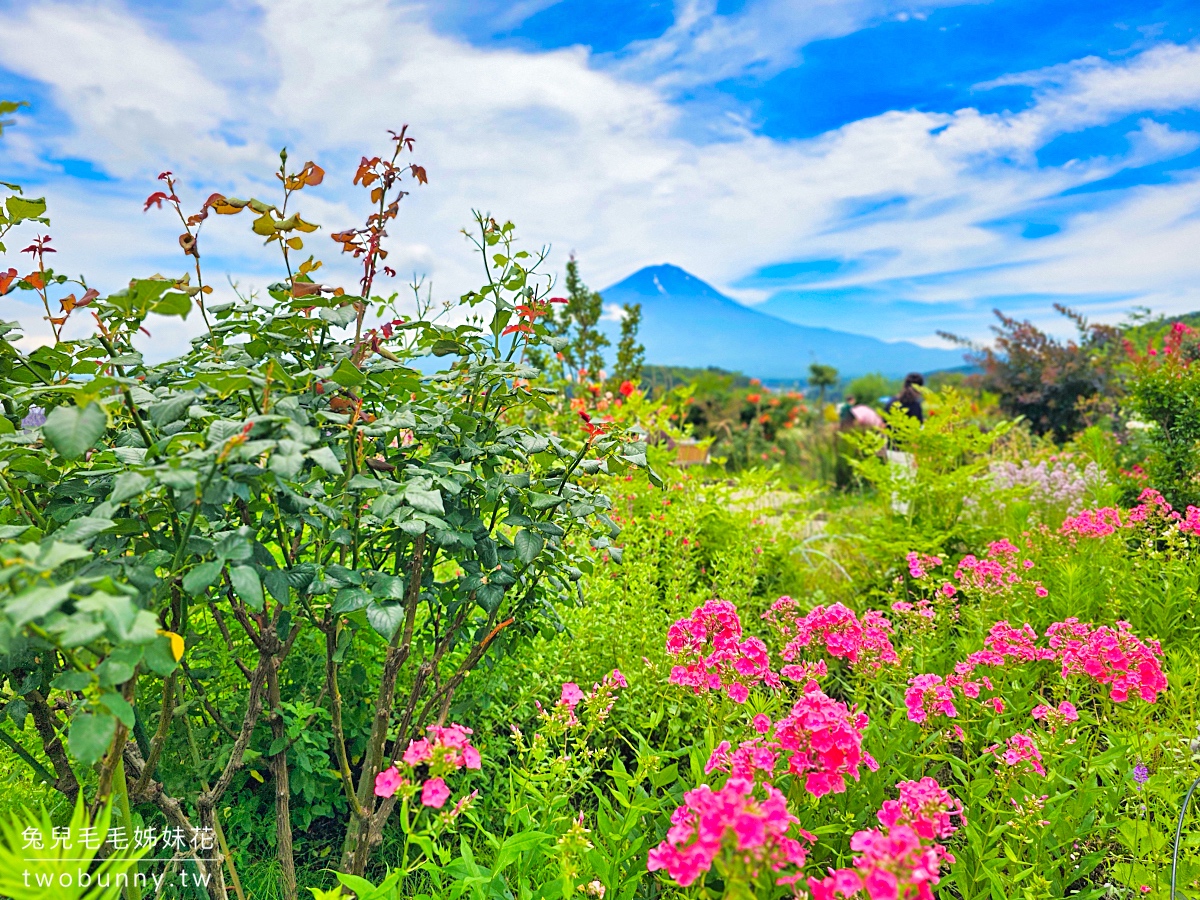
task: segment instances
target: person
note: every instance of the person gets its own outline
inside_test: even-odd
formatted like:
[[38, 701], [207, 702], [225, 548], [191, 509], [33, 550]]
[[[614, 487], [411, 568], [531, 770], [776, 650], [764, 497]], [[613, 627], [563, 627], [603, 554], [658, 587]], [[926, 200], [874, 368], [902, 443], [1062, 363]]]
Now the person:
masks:
[[898, 406], [904, 409], [907, 414], [915, 418], [923, 424], [924, 417], [921, 393], [916, 389], [924, 385], [924, 377], [919, 373], [915, 372], [907, 375], [904, 381], [904, 385], [900, 394], [890, 402], [887, 408], [890, 411]]
[[[912, 453], [900, 450], [889, 439], [885, 454], [887, 462], [892, 471], [892, 482], [894, 489], [891, 495], [891, 506], [894, 514], [907, 517], [912, 508], [910, 499], [917, 483], [916, 459]], [[923, 425], [924, 419], [922, 397], [918, 388], [924, 386], [924, 377], [919, 373], [915, 372], [907, 375], [901, 393], [888, 403], [888, 412], [899, 408]]]

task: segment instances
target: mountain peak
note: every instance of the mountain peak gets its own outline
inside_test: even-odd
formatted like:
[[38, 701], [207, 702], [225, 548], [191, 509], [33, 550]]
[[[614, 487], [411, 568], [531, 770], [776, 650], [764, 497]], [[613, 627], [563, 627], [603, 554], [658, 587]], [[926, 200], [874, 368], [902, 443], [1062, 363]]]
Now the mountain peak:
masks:
[[[690, 273], [672, 264], [648, 265], [601, 292], [607, 304], [640, 303], [643, 317], [639, 337], [646, 349], [646, 362], [668, 365], [701, 366], [714, 365], [759, 377], [804, 380], [809, 364], [815, 361], [835, 365], [845, 377], [878, 371], [890, 376], [916, 370], [933, 370], [961, 364], [961, 353], [900, 342], [888, 343], [862, 335], [794, 324], [737, 302]], [[615, 345], [617, 324], [605, 324]]]
[[721, 296], [713, 287], [680, 267], [667, 263], [644, 267], [608, 289], [651, 296], [656, 294], [667, 296]]

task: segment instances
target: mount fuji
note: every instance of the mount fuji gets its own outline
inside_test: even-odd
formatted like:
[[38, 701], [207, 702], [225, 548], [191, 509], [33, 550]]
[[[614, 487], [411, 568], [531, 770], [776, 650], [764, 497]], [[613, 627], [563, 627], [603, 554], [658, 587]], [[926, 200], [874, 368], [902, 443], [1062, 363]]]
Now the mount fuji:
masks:
[[[645, 345], [648, 364], [695, 367], [714, 366], [765, 379], [790, 381], [806, 379], [811, 362], [833, 365], [844, 378], [878, 371], [888, 377], [899, 377], [910, 371], [929, 371], [963, 366], [962, 351], [922, 347], [910, 342], [888, 342], [858, 334], [795, 324], [738, 303], [681, 268], [671, 265], [647, 266], [601, 292], [606, 307], [640, 302], [643, 311], [638, 340]], [[615, 347], [620, 323], [605, 319], [605, 331]]]

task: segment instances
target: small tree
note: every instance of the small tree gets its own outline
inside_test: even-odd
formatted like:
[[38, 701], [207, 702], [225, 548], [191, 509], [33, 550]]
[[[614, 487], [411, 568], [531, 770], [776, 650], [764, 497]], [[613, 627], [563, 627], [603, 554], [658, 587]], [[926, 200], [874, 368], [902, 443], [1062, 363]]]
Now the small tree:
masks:
[[818, 401], [823, 407], [827, 389], [834, 386], [838, 383], [838, 371], [835, 367], [813, 362], [809, 368], [808, 384], [818, 389]]
[[1116, 369], [1121, 348], [1118, 329], [1111, 326], [1095, 325], [1070, 309], [1056, 304], [1055, 309], [1074, 323], [1078, 331], [1078, 340], [1061, 341], [1046, 334], [1031, 323], [1006, 316], [998, 310], [994, 312], [1000, 324], [992, 329], [996, 336], [995, 348], [982, 348], [963, 338], [940, 331], [941, 336], [971, 349], [967, 359], [984, 369], [983, 387], [1000, 395], [1000, 407], [1007, 415], [1024, 417], [1036, 434], [1051, 434], [1061, 442], [1087, 426], [1097, 404], [1102, 407], [1116, 397], [1119, 391]]
[[561, 351], [565, 361], [577, 376], [581, 371], [587, 376], [596, 377], [604, 366], [603, 349], [611, 345], [609, 340], [597, 327], [603, 311], [603, 300], [601, 294], [590, 290], [580, 278], [578, 262], [573, 253], [567, 263], [566, 286], [568, 293], [567, 302], [557, 321], [558, 334], [568, 339]]
[[642, 311], [641, 304], [625, 304], [623, 308], [624, 314], [621, 324], [621, 336], [618, 344], [616, 360], [611, 380], [614, 385], [618, 386], [626, 381], [636, 386], [641, 381], [645, 347], [636, 340], [640, 324]]

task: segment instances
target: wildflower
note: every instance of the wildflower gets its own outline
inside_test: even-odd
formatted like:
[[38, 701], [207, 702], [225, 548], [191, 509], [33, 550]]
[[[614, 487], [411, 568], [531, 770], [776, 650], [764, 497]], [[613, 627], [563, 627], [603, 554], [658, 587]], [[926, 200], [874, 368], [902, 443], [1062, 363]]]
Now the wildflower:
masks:
[[[757, 794], [753, 781], [731, 777], [722, 789], [716, 790], [703, 784], [684, 795], [684, 804], [675, 811], [665, 840], [648, 853], [648, 871], [665, 870], [681, 887], [688, 887], [712, 867], [717, 856], [739, 860], [752, 869], [766, 868], [777, 873], [789, 867], [801, 868], [807, 859], [807, 845], [816, 841], [814, 836], [797, 828], [797, 819], [789, 813], [784, 795], [768, 783], [762, 786], [762, 798]], [[793, 876], [780, 876], [780, 883], [792, 882], [800, 876], [797, 871]]]
[[1138, 763], [1135, 767], [1132, 774], [1138, 790], [1141, 790], [1142, 786], [1149, 780], [1150, 772], [1147, 766], [1142, 763]]
[[[1013, 768], [1021, 766], [1023, 772], [1034, 772], [1044, 777], [1046, 773], [1040, 752], [1031, 734], [1027, 732], [1018, 732], [1008, 738], [1006, 750], [998, 757], [1006, 765]], [[995, 746], [984, 752], [999, 752], [999, 746]]]
[[955, 695], [952, 686], [944, 683], [941, 676], [934, 674], [921, 674], [909, 679], [910, 687], [906, 690], [905, 699], [909, 719], [914, 722], [926, 723], [931, 715], [940, 715], [949, 718], [957, 718], [957, 710], [954, 704]]
[[899, 824], [911, 827], [922, 839], [931, 840], [950, 837], [957, 829], [953, 822], [954, 817], [962, 818], [964, 810], [962, 804], [941, 787], [937, 780], [927, 776], [918, 781], [901, 782], [898, 786], [899, 799], [885, 801], [877, 815], [880, 825], [889, 829]]
[[421, 793], [421, 801], [424, 806], [435, 808], [441, 808], [450, 796], [450, 790], [442, 778], [434, 777], [424, 783]]
[[578, 703], [584, 699], [584, 694], [577, 684], [573, 682], [566, 682], [562, 686], [559, 704], [573, 710]]
[[21, 421], [21, 426], [23, 430], [30, 430], [40, 427], [45, 424], [47, 417], [44, 409], [35, 405], [30, 407], [28, 413]]
[[675, 622], [668, 631], [666, 646], [668, 653], [681, 659], [681, 663], [673, 667], [669, 679], [671, 683], [691, 687], [695, 693], [724, 690], [731, 700], [742, 704], [748, 698], [750, 685], [763, 683], [770, 687], [779, 687], [779, 679], [771, 668], [767, 647], [758, 637], [742, 638], [742, 627], [735, 606], [727, 601], [712, 600], [697, 609], [688, 617]]
[[898, 657], [890, 639], [892, 624], [877, 610], [868, 610], [860, 618], [850, 609], [839, 603], [827, 607], [819, 605], [802, 617], [796, 614], [794, 601], [789, 597], [780, 597], [764, 615], [789, 642], [781, 654], [790, 663], [812, 644], [820, 645], [832, 657], [846, 659], [853, 666], [875, 670], [898, 663]]
[[376, 774], [374, 789], [375, 796], [389, 798], [393, 796], [404, 781], [394, 765]]
[[828, 793], [845, 792], [845, 777], [859, 778], [860, 764], [875, 770], [877, 765], [872, 757], [862, 749], [863, 732], [869, 721], [867, 715], [830, 698], [818, 689], [807, 692], [793, 707], [789, 715], [775, 723], [775, 737], [788, 759], [788, 770], [793, 774], [805, 776], [804, 788], [818, 798]]
[[1126, 702], [1131, 692], [1137, 692], [1145, 702], [1154, 703], [1158, 694], [1166, 690], [1167, 682], [1161, 667], [1162, 647], [1154, 640], [1142, 641], [1134, 635], [1128, 622], [1118, 621], [1115, 629], [1102, 625], [1094, 629], [1072, 617], [1048, 627], [1046, 634], [1050, 647], [1056, 651], [1062, 664], [1062, 676], [1084, 675], [1097, 683], [1110, 686], [1109, 697], [1116, 703]]

